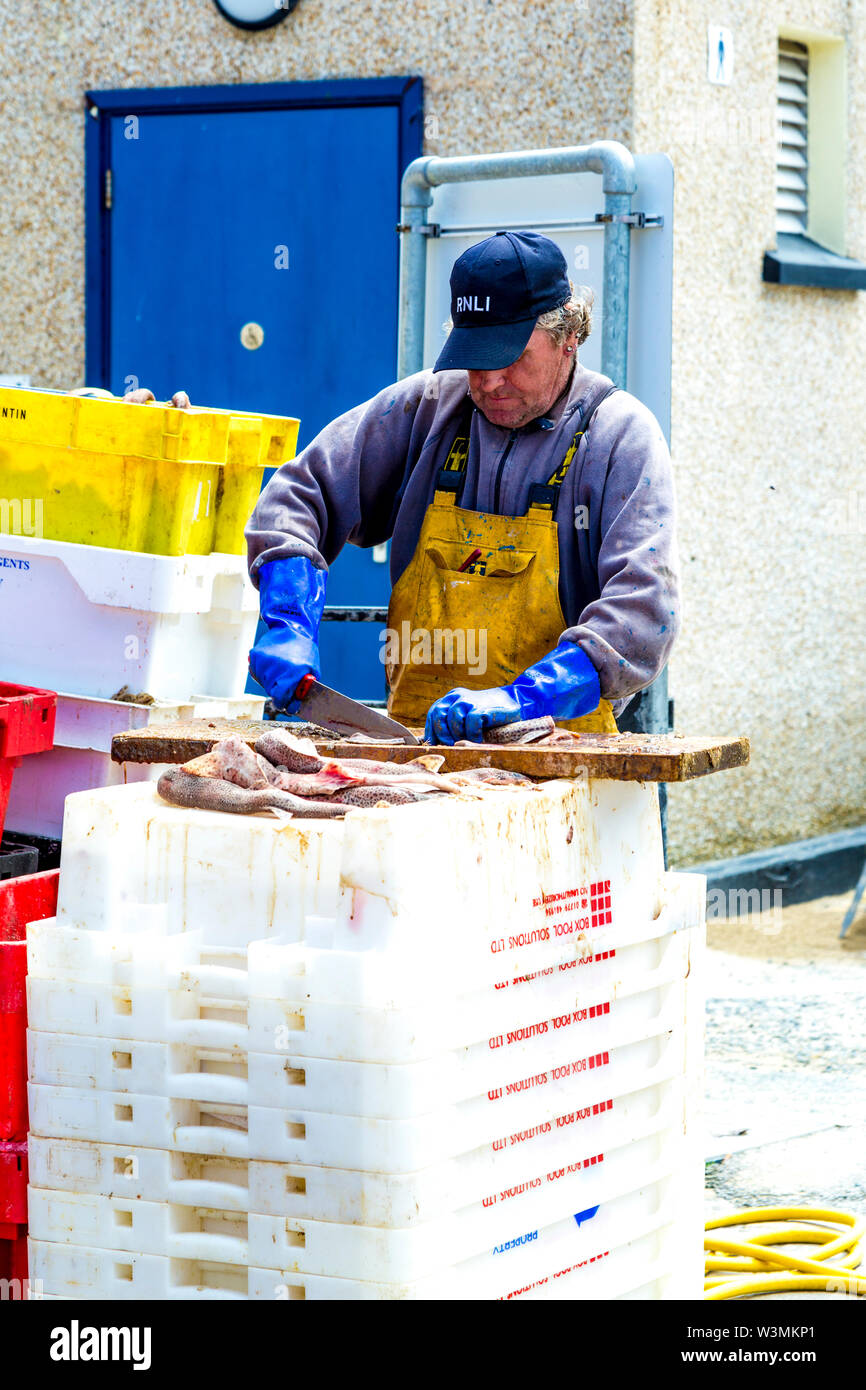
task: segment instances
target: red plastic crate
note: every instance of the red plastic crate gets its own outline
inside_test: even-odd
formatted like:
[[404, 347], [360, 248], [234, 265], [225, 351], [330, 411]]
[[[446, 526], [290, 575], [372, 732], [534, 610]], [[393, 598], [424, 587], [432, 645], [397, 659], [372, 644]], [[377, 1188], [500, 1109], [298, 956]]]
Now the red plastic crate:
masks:
[[0, 942], [0, 1139], [25, 1139], [28, 1125], [26, 1032], [27, 1026], [26, 995], [26, 941]]
[[27, 923], [53, 916], [56, 911], [59, 869], [0, 881], [0, 1140], [25, 1140], [28, 1126], [26, 1036], [26, 979], [27, 967], [25, 934]]
[[[0, 1280], [10, 1281], [17, 1280], [17, 1297], [26, 1298], [30, 1295], [27, 1285], [28, 1274], [27, 1225], [8, 1226], [8, 1234], [0, 1239]], [[15, 1285], [10, 1290], [7, 1282], [8, 1296], [16, 1297]]]
[[0, 1230], [8, 1224], [21, 1225], [27, 1223], [27, 1192], [28, 1176], [27, 1145], [25, 1141], [0, 1142]]
[[0, 682], [0, 836], [3, 830], [13, 774], [22, 756], [47, 750], [53, 747], [56, 713], [57, 693], [15, 684]]
[[33, 874], [21, 876], [0, 882], [0, 942], [24, 941], [27, 923], [41, 920], [56, 915], [58, 892], [59, 869], [52, 869]]

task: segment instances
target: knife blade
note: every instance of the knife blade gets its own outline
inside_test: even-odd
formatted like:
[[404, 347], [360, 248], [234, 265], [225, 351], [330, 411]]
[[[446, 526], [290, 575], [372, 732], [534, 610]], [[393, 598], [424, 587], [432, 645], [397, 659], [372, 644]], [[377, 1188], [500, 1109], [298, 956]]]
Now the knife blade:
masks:
[[374, 738], [393, 740], [420, 747], [420, 742], [405, 726], [385, 715], [330, 688], [308, 675], [302, 679], [295, 692], [295, 699], [301, 702], [301, 713], [308, 719], [340, 734], [365, 733]]

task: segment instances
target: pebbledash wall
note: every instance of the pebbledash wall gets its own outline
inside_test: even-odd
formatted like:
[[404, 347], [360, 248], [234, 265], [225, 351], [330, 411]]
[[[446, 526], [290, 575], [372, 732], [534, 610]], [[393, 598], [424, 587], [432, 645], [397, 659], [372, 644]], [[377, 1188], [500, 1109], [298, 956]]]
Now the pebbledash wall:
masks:
[[[671, 848], [679, 862], [742, 852], [851, 826], [866, 821], [866, 746], [863, 697], [866, 690], [866, 479], [863, 405], [866, 293], [762, 284], [762, 253], [774, 245], [775, 105], [778, 36], [796, 29], [844, 38], [847, 61], [847, 143], [843, 110], [839, 142], [845, 155], [843, 244], [833, 249], [866, 262], [866, 6], [818, 0], [757, 0], [719, 5], [711, 0], [635, 0], [632, 146], [639, 150], [664, 150], [676, 168], [672, 442], [680, 507], [686, 626], [669, 674], [680, 732], [748, 733], [753, 745], [751, 767], [671, 789]], [[711, 23], [730, 27], [736, 44], [731, 86], [709, 85], [706, 76], [707, 25]], [[809, 176], [818, 179], [818, 158]]]
[[[816, 0], [723, 0], [430, 0], [302, 0], [285, 22], [263, 32], [242, 32], [223, 20], [211, 0], [64, 0], [34, 0], [27, 6], [0, 0], [0, 146], [5, 186], [0, 208], [0, 296], [4, 329], [3, 371], [30, 372], [35, 385], [64, 388], [84, 382], [83, 92], [89, 88], [142, 87], [420, 74], [425, 81], [426, 150], [445, 155], [618, 139], [637, 152], [667, 151], [677, 173], [672, 444], [678, 482], [686, 623], [669, 675], [679, 732], [750, 735], [752, 767], [671, 790], [671, 855], [675, 864], [742, 852], [861, 822], [866, 782], [861, 700], [866, 681], [863, 634], [866, 510], [860, 397], [866, 305], [862, 294], [763, 285], [760, 264], [774, 237], [774, 134], [778, 35], [782, 25], [845, 38], [848, 76], [845, 253], [866, 259], [866, 14], [853, 5]], [[706, 73], [707, 24], [728, 25], [735, 38], [735, 68], [730, 87], [710, 85]]]

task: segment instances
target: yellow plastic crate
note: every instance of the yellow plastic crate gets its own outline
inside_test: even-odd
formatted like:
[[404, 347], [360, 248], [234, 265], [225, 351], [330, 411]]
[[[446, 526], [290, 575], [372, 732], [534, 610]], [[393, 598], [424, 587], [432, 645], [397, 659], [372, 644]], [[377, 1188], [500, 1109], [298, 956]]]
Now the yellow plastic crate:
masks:
[[248, 464], [255, 463], [263, 467], [274, 467], [293, 457], [296, 450], [299, 420], [289, 417], [279, 417], [239, 411], [226, 412], [230, 415], [226, 459], [227, 463]]
[[244, 552], [243, 529], [260, 492], [263, 470], [295, 456], [299, 421], [294, 419], [212, 409], [186, 411], [155, 405], [131, 405], [124, 402], [0, 388], [0, 496], [8, 505], [0, 511], [0, 531], [12, 529], [17, 514], [11, 502], [28, 500], [27, 519], [45, 538], [167, 555]]
[[184, 410], [162, 405], [133, 406], [118, 399], [112, 400], [68, 395], [60, 392], [0, 387], [0, 444], [26, 443], [145, 458], [223, 463], [226, 459], [231, 416], [230, 411]]
[[[254, 507], [261, 485], [262, 474], [265, 468], [276, 467], [295, 456], [300, 421], [294, 418], [259, 415], [243, 412], [231, 412], [222, 492], [217, 511], [213, 550], [224, 553], [240, 553], [243, 549], [243, 529]], [[250, 486], [251, 469], [257, 480], [254, 487]], [[240, 535], [240, 545], [235, 541]]]

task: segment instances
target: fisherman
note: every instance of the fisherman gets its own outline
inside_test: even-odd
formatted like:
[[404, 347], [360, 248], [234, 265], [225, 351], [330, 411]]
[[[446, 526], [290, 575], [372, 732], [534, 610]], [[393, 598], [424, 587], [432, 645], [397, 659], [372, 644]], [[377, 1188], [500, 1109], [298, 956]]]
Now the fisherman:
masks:
[[469, 248], [455, 263], [451, 277], [451, 331], [434, 367], [392, 385], [329, 424], [297, 458], [282, 465], [262, 493], [246, 530], [250, 570], [266, 629], [250, 653], [250, 671], [279, 707], [296, 711], [295, 691], [306, 674], [321, 675], [317, 640], [329, 568], [347, 541], [366, 548], [391, 539], [391, 580], [386, 667], [391, 715], [405, 724], [424, 725], [427, 742], [477, 741], [494, 726], [548, 714], [567, 729], [616, 732], [615, 715], [664, 668], [680, 623], [671, 460], [661, 429], [650, 411], [634, 397], [579, 363], [577, 350], [591, 331], [591, 299], [575, 292], [560, 248], [541, 234], [502, 231]]
[[[471, 247], [455, 262], [451, 277], [452, 329], [433, 369], [414, 374], [336, 419], [294, 460], [282, 465], [263, 492], [246, 530], [251, 578], [258, 587], [265, 631], [249, 655], [252, 674], [279, 706], [290, 708], [303, 675], [320, 675], [317, 635], [325, 600], [327, 569], [347, 541], [366, 547], [392, 540], [388, 634], [448, 632], [456, 662], [438, 663], [430, 642], [399, 643], [387, 664], [390, 715], [407, 724], [426, 723], [426, 740], [450, 744], [504, 723], [550, 714], [565, 728], [614, 732], [616, 714], [664, 668], [680, 623], [671, 460], [662, 432], [651, 412], [635, 398], [579, 363], [577, 350], [591, 330], [590, 303], [574, 291], [557, 244], [540, 234], [503, 231]], [[486, 636], [486, 671], [462, 662], [468, 633]]]

